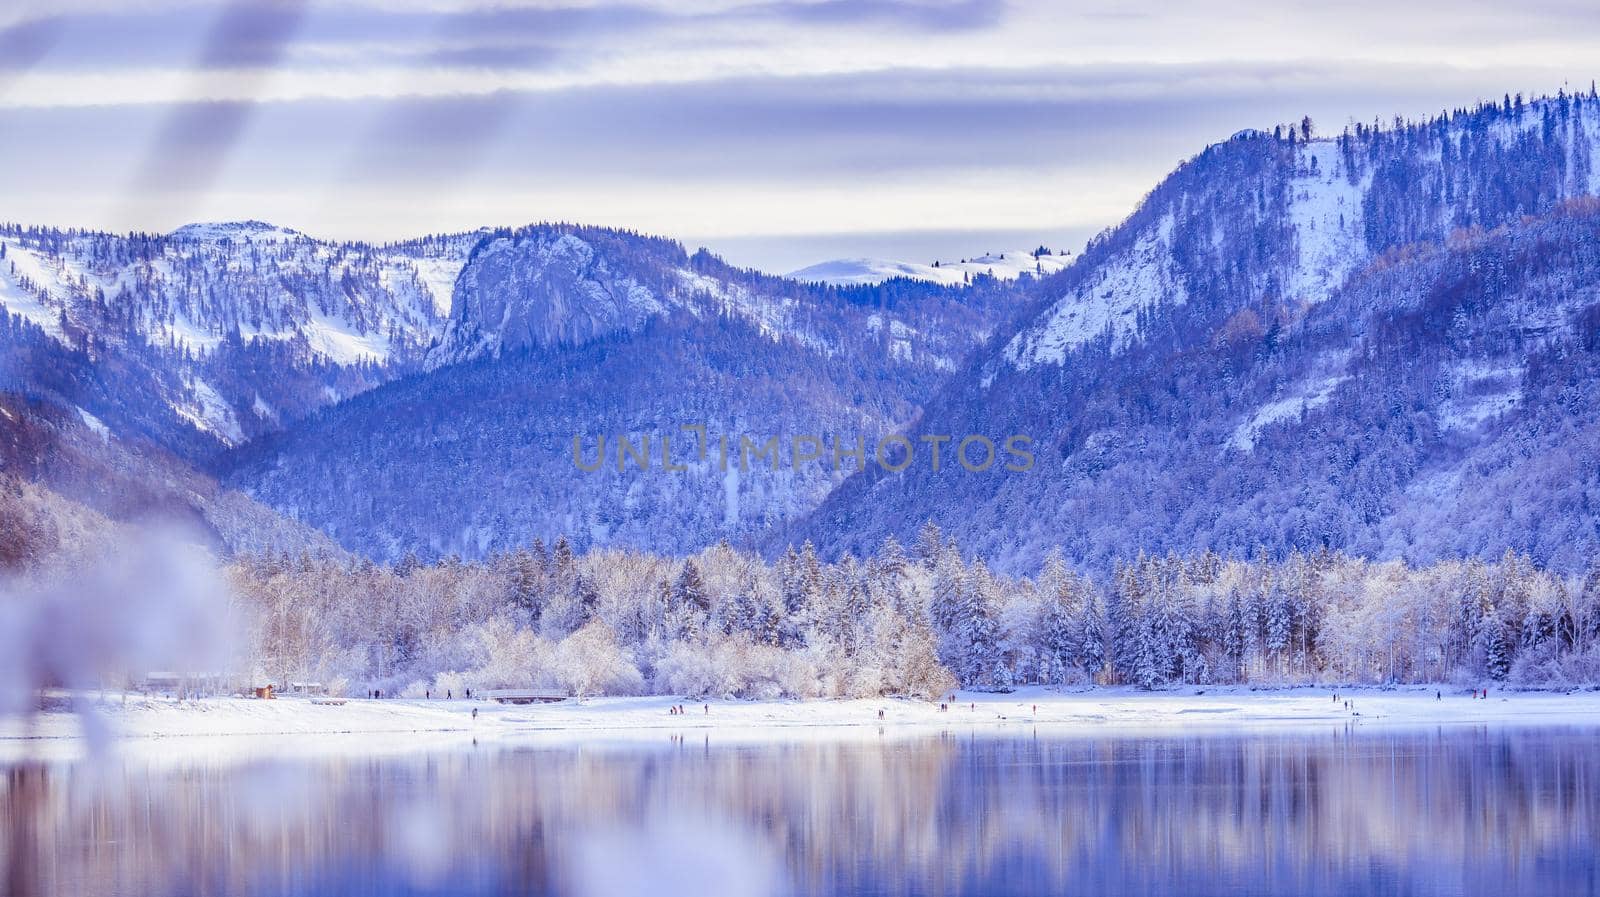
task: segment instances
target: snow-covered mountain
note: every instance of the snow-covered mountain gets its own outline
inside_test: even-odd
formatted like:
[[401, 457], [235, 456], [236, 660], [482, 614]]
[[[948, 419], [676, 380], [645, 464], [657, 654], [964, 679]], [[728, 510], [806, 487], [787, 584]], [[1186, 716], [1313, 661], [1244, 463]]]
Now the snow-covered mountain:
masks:
[[[24, 324], [41, 350], [61, 353], [66, 371], [77, 371], [78, 387], [60, 384], [66, 391], [88, 390], [93, 412], [117, 427], [126, 426], [186, 454], [237, 444], [420, 364], [448, 320], [454, 282], [479, 236], [455, 235], [381, 247], [318, 241], [291, 230], [254, 222], [190, 225], [167, 235], [121, 235], [13, 227], [0, 228], [0, 305]], [[12, 381], [37, 388], [50, 371], [10, 369]], [[139, 390], [121, 389], [130, 378], [101, 376], [110, 370], [141, 369]]]
[[[137, 446], [228, 475], [233, 485], [374, 555], [472, 553], [570, 530], [581, 542], [622, 541], [673, 549], [696, 547], [716, 535], [738, 536], [813, 509], [843, 473], [774, 471], [691, 473], [688, 487], [601, 473], [575, 485], [569, 442], [573, 434], [633, 434], [649, 424], [681, 438], [680, 425], [721, 426], [733, 439], [845, 432], [869, 440], [915, 417], [920, 400], [1019, 307], [1019, 292], [994, 279], [962, 289], [909, 281], [883, 287], [830, 287], [737, 270], [704, 253], [690, 257], [676, 242], [606, 229], [553, 224], [432, 237], [386, 246], [327, 242], [259, 221], [190, 225], [167, 235], [115, 235], [14, 227], [0, 229], [0, 303], [5, 307], [0, 391], [41, 399], [63, 412], [45, 418], [80, 422], [84, 445], [104, 445], [108, 459]], [[484, 492], [486, 482], [518, 483], [518, 491]], [[363, 395], [400, 378], [392, 390]]]
[[[0, 226], [0, 304], [41, 351], [64, 356], [54, 365], [0, 369], [16, 385], [43, 389], [51, 379], [76, 403], [117, 429], [129, 428], [195, 458], [273, 431], [330, 404], [407, 373], [528, 348], [572, 345], [637, 330], [652, 319], [675, 312], [737, 316], [769, 335], [785, 334], [814, 347], [827, 339], [813, 325], [817, 303], [855, 307], [875, 297], [794, 285], [775, 278], [751, 279], [722, 265], [710, 276], [673, 242], [605, 229], [547, 225], [429, 237], [387, 246], [321, 241], [287, 228], [250, 221], [187, 225], [167, 235], [125, 235]], [[972, 330], [921, 329], [889, 309], [862, 326], [884, 329], [883, 341], [901, 361], [914, 348], [922, 361], [950, 370], [996, 323], [986, 314], [959, 322]], [[140, 370], [141, 376], [100, 377], [110, 367]], [[884, 295], [914, 294], [921, 288], [907, 287]]]
[[1029, 569], [1050, 545], [1064, 544], [1075, 561], [1096, 568], [1134, 553], [1214, 549], [1235, 555], [1333, 547], [1372, 557], [1498, 554], [1511, 547], [1563, 569], [1582, 568], [1600, 545], [1592, 507], [1600, 499], [1599, 448], [1585, 409], [1599, 391], [1593, 325], [1600, 268], [1594, 195], [1600, 191], [1600, 98], [1560, 95], [1535, 102], [1508, 100], [1382, 131], [1363, 127], [1329, 138], [1251, 132], [1205, 150], [1158, 185], [1128, 221], [1095, 239], [1073, 266], [1042, 284], [1056, 298], [933, 398], [913, 433], [1027, 434], [1034, 440], [1038, 464], [1025, 474], [915, 465], [900, 476], [871, 471], [840, 486], [802, 531], [837, 550], [868, 548], [889, 532], [907, 538], [926, 518], [1013, 569]]
[[1070, 351], [1098, 338], [1119, 346], [1142, 335], [1145, 313], [1187, 304], [1240, 307], [1258, 301], [1307, 306], [1324, 301], [1353, 273], [1387, 251], [1413, 243], [1442, 241], [1463, 228], [1491, 227], [1546, 210], [1565, 198], [1600, 193], [1600, 167], [1592, 161], [1600, 140], [1600, 109], [1593, 97], [1563, 95], [1549, 100], [1488, 105], [1385, 132], [1364, 126], [1321, 140], [1249, 130], [1198, 155], [1159, 185], [1130, 219], [1093, 243], [1052, 308], [1006, 343], [1004, 359], [1021, 370], [1040, 363], [1060, 364]]
[[228, 483], [374, 558], [478, 556], [564, 535], [581, 545], [619, 544], [682, 552], [722, 539], [753, 542], [814, 508], [849, 472], [849, 464], [794, 463], [795, 437], [814, 437], [823, 451], [867, 445], [916, 417], [921, 402], [1016, 302], [1015, 291], [997, 281], [964, 290], [921, 284], [843, 289], [804, 284], [732, 268], [705, 253], [691, 257], [670, 241], [594, 229], [537, 227], [492, 235], [479, 245], [457, 285], [451, 322], [427, 370], [334, 406], [285, 431], [253, 442], [230, 456]]
[[[1145, 549], [1278, 554], [1327, 546], [1375, 557], [1523, 551], [1561, 569], [1579, 568], [1599, 545], [1595, 420], [1600, 222], [1600, 100], [1591, 94], [1489, 104], [1390, 129], [1359, 127], [1334, 137], [1250, 131], [1201, 152], [1154, 189], [1134, 213], [1071, 260], [1009, 252], [864, 285], [832, 285], [743, 271], [664, 239], [558, 224], [440, 236], [385, 246], [327, 242], [258, 222], [189, 226], [167, 236], [0, 227], [0, 392], [38, 403], [39, 432], [67, 433], [84, 458], [74, 468], [175, 469], [127, 459], [154, 456], [214, 472], [217, 493], [259, 503], [373, 557], [484, 555], [542, 536], [683, 552], [724, 538], [777, 545], [809, 536], [836, 552], [873, 547], [889, 533], [906, 540], [928, 518], [999, 563], [1023, 570], [1054, 544], [1091, 569]], [[1037, 462], [1026, 474], [916, 462], [903, 472], [791, 467], [794, 436], [869, 445], [897, 429], [910, 437], [1029, 436]], [[8, 462], [44, 475], [43, 442], [22, 442]], [[776, 437], [778, 466], [739, 464], [743, 437], [759, 452]], [[682, 457], [685, 441], [731, 439], [732, 467], [704, 448]]]
[[924, 264], [878, 258], [858, 257], [830, 260], [805, 267], [789, 273], [788, 278], [804, 282], [816, 282], [834, 285], [869, 285], [895, 278], [904, 278], [948, 285], [969, 284], [974, 277], [991, 277], [1008, 280], [1024, 277], [1041, 277], [1056, 273], [1069, 265], [1070, 256], [1064, 252], [1041, 249], [992, 252], [970, 258]]

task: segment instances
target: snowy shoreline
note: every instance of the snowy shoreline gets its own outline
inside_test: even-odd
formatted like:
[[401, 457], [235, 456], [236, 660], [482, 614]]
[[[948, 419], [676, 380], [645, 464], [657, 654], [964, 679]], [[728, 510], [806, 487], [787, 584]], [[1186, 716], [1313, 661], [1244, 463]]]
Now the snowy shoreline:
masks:
[[[783, 741], [929, 735], [947, 732], [1007, 734], [1176, 736], [1243, 728], [1288, 731], [1350, 727], [1465, 726], [1600, 726], [1600, 691], [1541, 692], [1493, 691], [1486, 701], [1456, 687], [1412, 687], [1339, 689], [1337, 702], [1330, 688], [1252, 689], [1247, 687], [1191, 688], [1151, 692], [1120, 688], [1068, 690], [1030, 686], [1008, 694], [961, 692], [946, 712], [936, 703], [891, 699], [784, 701], [710, 700], [664, 697], [595, 698], [525, 706], [461, 700], [352, 699], [335, 707], [292, 696], [270, 701], [240, 698], [173, 699], [90, 695], [85, 703], [95, 713], [89, 729], [78, 715], [63, 710], [0, 720], [0, 758], [77, 755], [89, 747], [97, 728], [119, 749], [144, 753], [153, 746], [191, 756], [257, 750], [297, 754], [378, 754], [486, 740], [578, 745], [620, 741], [637, 742], [716, 734], [721, 741]], [[682, 716], [668, 712], [675, 703], [686, 708]]]

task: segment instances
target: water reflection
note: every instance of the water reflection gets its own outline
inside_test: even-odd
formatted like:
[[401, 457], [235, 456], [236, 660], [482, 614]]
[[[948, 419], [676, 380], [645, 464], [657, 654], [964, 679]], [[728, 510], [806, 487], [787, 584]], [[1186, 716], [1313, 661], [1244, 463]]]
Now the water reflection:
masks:
[[127, 759], [86, 764], [22, 764], [8, 768], [0, 807], [5, 893], [13, 895], [402, 894], [868, 894], [1600, 894], [1600, 756], [1591, 731], [1456, 730], [1431, 733], [1212, 736], [1189, 738], [932, 737], [918, 739], [721, 747], [695, 738], [631, 747], [476, 747], [420, 756], [280, 762], [174, 764]]

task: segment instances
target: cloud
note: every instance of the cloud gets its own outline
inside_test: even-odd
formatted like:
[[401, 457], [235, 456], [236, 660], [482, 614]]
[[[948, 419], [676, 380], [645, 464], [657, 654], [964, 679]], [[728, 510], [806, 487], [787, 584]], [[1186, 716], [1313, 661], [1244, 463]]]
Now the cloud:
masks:
[[[584, 5], [512, 4], [456, 8], [381, 8], [356, 4], [306, 4], [282, 0], [243, 0], [199, 7], [134, 5], [24, 16], [0, 30], [0, 70], [32, 67], [51, 46], [50, 69], [63, 72], [145, 70], [173, 67], [211, 69], [263, 68], [292, 64], [384, 65], [395, 63], [542, 67], [558, 47], [570, 56], [607, 56], [609, 43], [637, 40], [640, 45], [742, 34], [758, 37], [786, 27], [947, 32], [991, 27], [1000, 21], [1005, 6], [998, 0], [783, 0], [695, 10], [677, 4], [605, 3]], [[219, 7], [230, 25], [225, 31], [203, 31], [204, 24]], [[191, 52], [196, 45], [204, 49], [197, 58]]]
[[1007, 5], [997, 0], [874, 0], [814, 0], [814, 2], [779, 2], [748, 7], [747, 11], [758, 17], [768, 17], [794, 23], [837, 26], [885, 25], [917, 30], [958, 31], [988, 28], [1000, 23]]
[[1111, 223], [1180, 160], [1237, 130], [1311, 116], [1330, 131], [1347, 121], [1422, 115], [1503, 93], [1589, 86], [1595, 13], [1568, 0], [1534, 1], [1512, 10], [1485, 2], [1389, 11], [1377, 32], [1366, 24], [1381, 6], [1272, 8], [1230, 0], [1138, 7], [1110, 0], [1065, 4], [1033, 0], [629, 0], [625, 2], [469, 0], [203, 4], [188, 0], [64, 0], [0, 21], [0, 186], [9, 218], [77, 225], [165, 229], [193, 216], [275, 217], [313, 233], [375, 238], [558, 216], [697, 236], [901, 232], [941, 226], [1021, 230]]
[[[179, 185], [188, 191], [203, 192], [210, 189], [255, 111], [250, 103], [201, 104], [170, 106], [155, 139], [145, 147], [144, 161], [125, 193], [135, 196], [150, 188], [166, 189]], [[253, 60], [270, 67], [281, 55], [301, 23], [306, 7], [305, 0], [281, 0], [273, 4], [272, 15], [263, 15], [262, 7], [249, 2], [227, 5], [213, 21], [198, 51], [198, 66], [192, 78], [202, 80], [207, 66], [247, 51]]]

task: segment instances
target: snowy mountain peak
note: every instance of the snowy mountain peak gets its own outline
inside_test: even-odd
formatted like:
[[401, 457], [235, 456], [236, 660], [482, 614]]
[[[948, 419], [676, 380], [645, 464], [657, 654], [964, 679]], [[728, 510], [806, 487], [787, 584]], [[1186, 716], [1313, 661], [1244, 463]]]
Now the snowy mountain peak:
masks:
[[1005, 346], [1004, 361], [1017, 368], [1060, 363], [1080, 346], [1103, 337], [1117, 351], [1142, 336], [1143, 323], [1161, 310], [1189, 303], [1205, 310], [1236, 310], [1252, 302], [1304, 307], [1322, 303], [1364, 264], [1399, 246], [1441, 240], [1458, 229], [1498, 226], [1567, 199], [1600, 193], [1600, 171], [1590, 161], [1600, 149], [1600, 100], [1578, 95], [1503, 108], [1493, 105], [1385, 130], [1359, 126], [1336, 137], [1305, 139], [1253, 131], [1208, 148], [1172, 173], [1125, 222], [1094, 239], [1058, 301]]
[[187, 224], [172, 231], [168, 236], [175, 239], [205, 242], [219, 242], [223, 240], [248, 240], [254, 242], [278, 242], [294, 240], [306, 236], [298, 231], [257, 220], [223, 222], [199, 222]]
[[958, 285], [969, 282], [972, 277], [983, 275], [1009, 280], [1024, 276], [1045, 276], [1061, 270], [1069, 264], [1071, 256], [1064, 252], [1052, 252], [1036, 255], [1030, 250], [1006, 250], [986, 253], [978, 256], [948, 261], [942, 260], [927, 264], [868, 257], [843, 258], [822, 262], [793, 271], [785, 276], [801, 282], [817, 282], [840, 286], [875, 284], [893, 278], [906, 278], [948, 285]]

